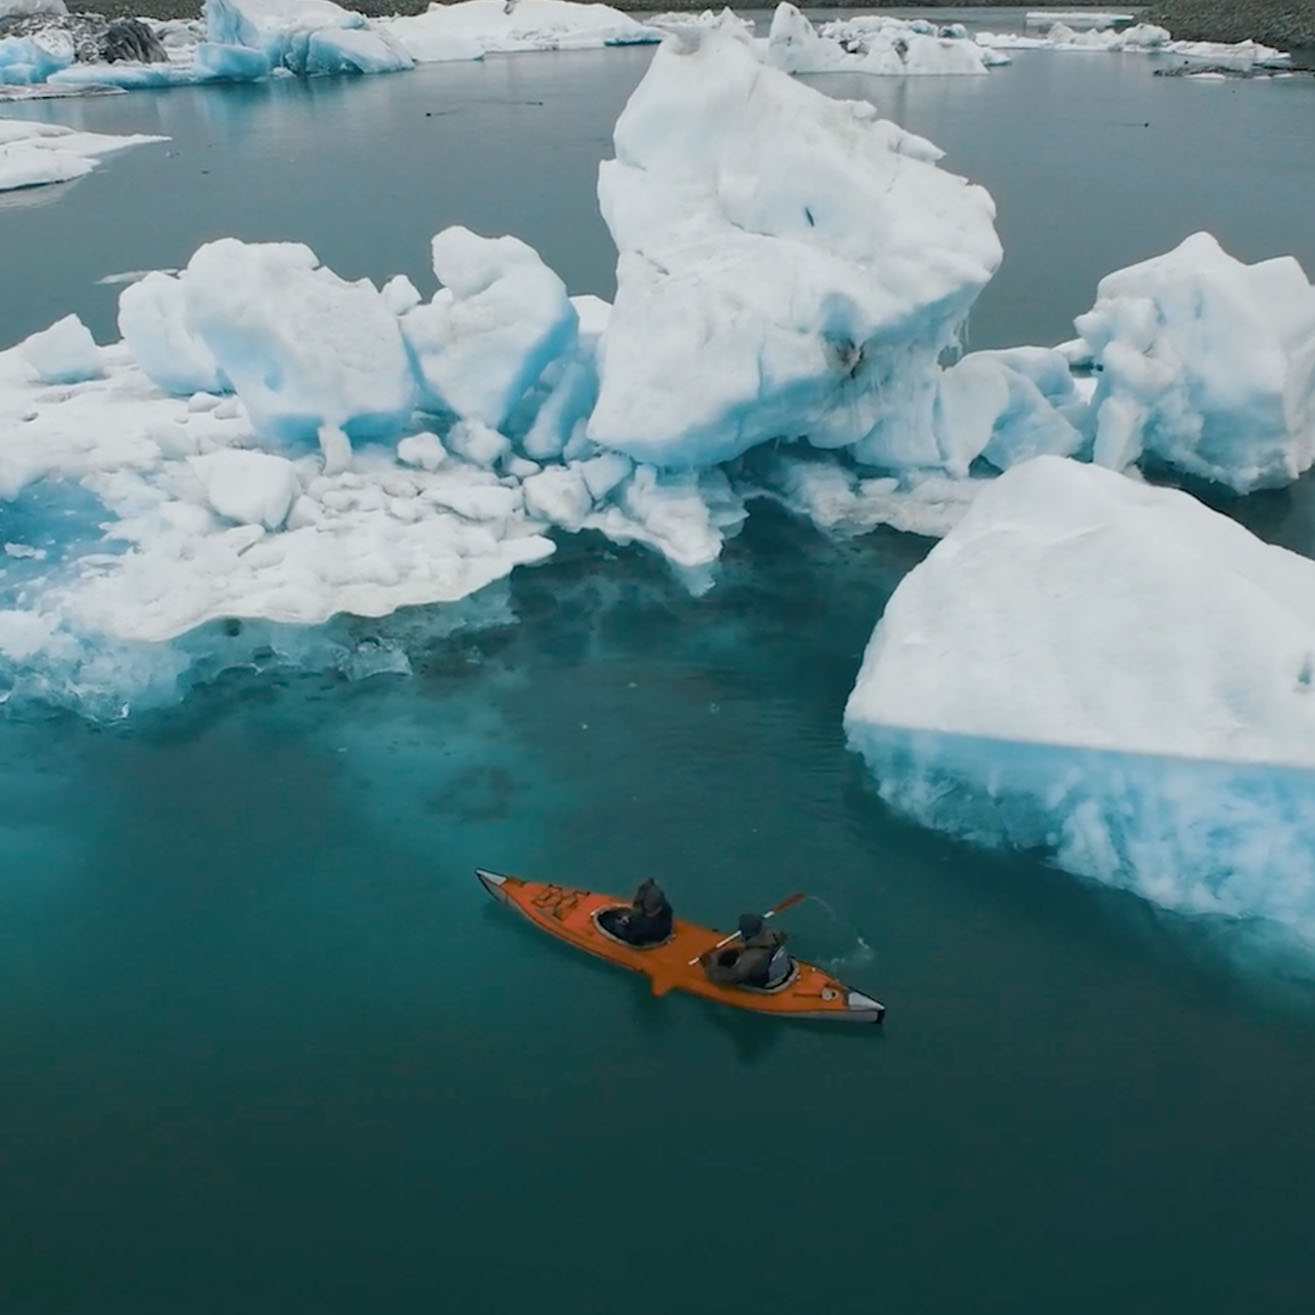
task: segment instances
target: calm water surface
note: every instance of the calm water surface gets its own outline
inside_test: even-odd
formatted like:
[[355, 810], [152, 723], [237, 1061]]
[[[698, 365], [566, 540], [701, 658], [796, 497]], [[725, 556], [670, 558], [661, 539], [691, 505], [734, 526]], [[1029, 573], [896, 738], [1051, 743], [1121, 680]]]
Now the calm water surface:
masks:
[[[581, 539], [492, 601], [513, 619], [446, 638], [424, 610], [373, 627], [407, 644], [416, 673], [355, 684], [316, 674], [231, 675], [176, 709], [98, 731], [64, 716], [0, 721], [0, 1311], [13, 1312], [573, 1311], [714, 1312], [743, 1301], [849, 1312], [1309, 1311], [1315, 1290], [1309, 1223], [1315, 1203], [1315, 1016], [1308, 988], [1231, 954], [1227, 936], [1015, 858], [982, 855], [892, 821], [843, 747], [839, 717], [873, 620], [927, 544], [888, 532], [842, 546], [765, 511], [729, 549], [719, 587], [692, 601], [650, 557]], [[114, 158], [77, 185], [13, 198], [0, 209], [0, 341], [77, 309], [103, 338], [112, 334], [114, 291], [94, 281], [118, 270], [181, 264], [200, 241], [223, 234], [304, 240], [343, 275], [407, 273], [428, 288], [427, 238], [452, 221], [530, 240], [576, 291], [611, 292], [613, 253], [591, 195], [612, 122], [650, 56], [637, 50], [498, 60], [358, 82], [324, 80], [24, 106], [22, 113], [109, 131], [164, 131], [172, 143]], [[1290, 251], [1315, 269], [1314, 82], [1198, 84], [1152, 77], [1145, 60], [1023, 54], [991, 78], [874, 83], [882, 109], [946, 147], [951, 166], [992, 188], [1008, 258], [970, 326], [975, 346], [1066, 337], [1100, 275], [1207, 227], [1246, 259]], [[469, 874], [478, 862], [617, 890], [659, 874], [687, 915], [715, 924], [801, 887], [818, 896], [791, 919], [796, 944], [889, 1001], [888, 1026], [851, 1033], [777, 1026], [670, 997], [558, 949], [489, 904]], [[1315, 520], [1306, 486], [1240, 507], [1270, 537], [1315, 550]]]

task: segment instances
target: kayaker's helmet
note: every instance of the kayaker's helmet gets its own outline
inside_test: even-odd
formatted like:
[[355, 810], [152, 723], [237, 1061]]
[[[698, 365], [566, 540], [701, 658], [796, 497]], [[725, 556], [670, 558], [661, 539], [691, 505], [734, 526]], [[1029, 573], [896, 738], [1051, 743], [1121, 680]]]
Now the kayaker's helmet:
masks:
[[764, 924], [763, 920], [758, 914], [746, 913], [739, 916], [737, 927], [740, 935], [746, 941], [751, 939], [762, 931]]

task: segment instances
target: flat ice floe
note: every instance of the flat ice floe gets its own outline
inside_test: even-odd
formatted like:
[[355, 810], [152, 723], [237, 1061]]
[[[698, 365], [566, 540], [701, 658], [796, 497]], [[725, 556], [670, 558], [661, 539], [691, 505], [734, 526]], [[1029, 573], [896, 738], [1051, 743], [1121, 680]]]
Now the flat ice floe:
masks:
[[1290, 54], [1250, 40], [1234, 43], [1175, 41], [1167, 29], [1153, 24], [1140, 23], [1122, 28], [1084, 26], [1069, 22], [1065, 19], [1055, 22], [1043, 36], [978, 31], [973, 38], [979, 46], [996, 51], [1040, 49], [1074, 53], [1129, 53], [1172, 57], [1185, 64], [1206, 64], [1240, 73], [1261, 69], [1285, 69], [1292, 63]]
[[1315, 563], [1257, 540], [1240, 526], [1177, 490], [1153, 488], [1096, 467], [1046, 457], [1020, 466], [984, 488], [957, 527], [901, 582], [875, 629], [844, 717], [849, 741], [867, 760], [888, 803], [923, 823], [988, 844], [1047, 849], [1066, 869], [1133, 890], [1171, 909], [1271, 918], [1315, 940], [1315, 883], [1308, 860], [1315, 827]]
[[162, 137], [143, 135], [126, 136], [81, 132], [59, 125], [0, 117], [0, 192], [72, 180], [90, 172], [99, 164], [101, 156], [131, 146], [168, 140]]
[[423, 14], [378, 20], [373, 25], [401, 46], [418, 63], [480, 57], [486, 54], [537, 51], [596, 49], [607, 46], [649, 43], [660, 40], [660, 32], [605, 4], [574, 3], [569, 0], [460, 0], [451, 4], [431, 4]]

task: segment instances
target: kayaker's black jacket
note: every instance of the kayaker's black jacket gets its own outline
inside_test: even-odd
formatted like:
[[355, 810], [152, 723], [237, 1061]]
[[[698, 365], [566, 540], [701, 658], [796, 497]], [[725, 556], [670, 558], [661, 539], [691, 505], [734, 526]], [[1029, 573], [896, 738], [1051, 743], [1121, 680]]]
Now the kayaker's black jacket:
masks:
[[757, 934], [742, 943], [706, 953], [700, 958], [709, 980], [723, 984], [764, 987], [771, 983], [773, 976], [778, 980], [782, 979], [788, 970], [789, 961], [784, 950], [785, 934], [765, 925]]
[[664, 901], [654, 912], [633, 907], [620, 913], [616, 933], [634, 945], [647, 945], [666, 940], [671, 934], [673, 916], [671, 906]]
[[622, 940], [638, 947], [653, 945], [668, 939], [672, 932], [673, 910], [664, 893], [653, 881], [643, 883], [637, 892], [635, 900], [629, 908], [608, 910], [599, 916], [605, 930]]

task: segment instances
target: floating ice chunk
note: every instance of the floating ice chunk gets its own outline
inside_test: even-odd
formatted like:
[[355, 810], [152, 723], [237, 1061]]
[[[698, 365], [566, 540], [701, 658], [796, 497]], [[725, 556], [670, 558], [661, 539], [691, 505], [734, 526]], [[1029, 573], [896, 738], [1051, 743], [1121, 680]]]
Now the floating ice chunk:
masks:
[[511, 444], [506, 436], [477, 419], [458, 420], [447, 433], [447, 448], [458, 456], [476, 466], [484, 468], [491, 468], [511, 452]]
[[923, 20], [903, 20], [884, 15], [863, 15], [826, 22], [817, 35], [807, 20], [793, 5], [781, 4], [773, 21], [773, 38], [781, 25], [782, 36], [794, 37], [774, 58], [770, 38], [767, 61], [795, 73], [819, 73], [835, 71], [857, 72], [883, 76], [924, 75], [973, 75], [986, 73], [988, 61], [961, 24], [938, 27]]
[[485, 53], [506, 53], [565, 49], [577, 50], [657, 41], [662, 34], [604, 3], [573, 3], [568, 0], [463, 0], [450, 4], [432, 4], [423, 14], [380, 20], [374, 25], [396, 41], [417, 63], [479, 57]]
[[571, 350], [547, 367], [541, 376], [537, 388], [539, 395], [531, 399], [534, 409], [533, 421], [519, 439], [519, 446], [531, 458], [540, 461], [560, 457], [574, 437], [583, 433], [584, 425], [596, 402], [598, 391], [597, 346], [611, 314], [611, 304], [588, 295], [571, 298], [579, 320], [577, 338]]
[[391, 311], [399, 316], [421, 304], [423, 298], [410, 279], [404, 275], [396, 275], [385, 284], [381, 291], [381, 295]]
[[228, 391], [228, 383], [209, 349], [187, 326], [183, 286], [178, 278], [159, 272], [152, 272], [124, 289], [119, 298], [118, 327], [133, 357], [152, 381], [164, 391], [179, 396], [190, 396], [195, 393], [220, 393]]
[[1106, 276], [1099, 285], [1095, 307], [1075, 321], [1087, 352], [1100, 372], [1093, 400], [1097, 461], [1118, 466], [1142, 456], [1241, 492], [1288, 483], [1315, 463], [1315, 292], [1297, 261], [1288, 256], [1248, 266], [1226, 254], [1211, 235], [1199, 232], [1168, 253]]
[[1134, 15], [1130, 13], [1095, 10], [1036, 10], [1026, 12], [1025, 23], [1027, 27], [1049, 29], [1059, 22], [1073, 29], [1108, 29], [1132, 23]]
[[580, 470], [571, 466], [553, 465], [526, 479], [523, 485], [526, 509], [530, 514], [570, 531], [578, 531], [583, 528], [595, 501]]
[[100, 155], [135, 145], [167, 140], [166, 138], [142, 135], [124, 136], [79, 132], [59, 125], [0, 118], [0, 192], [74, 179], [83, 176], [96, 167]]
[[284, 458], [264, 452], [228, 449], [191, 458], [191, 466], [203, 484], [207, 502], [217, 514], [240, 524], [261, 525], [273, 532], [283, 526], [294, 501], [301, 491], [294, 464]]
[[1081, 463], [1043, 456], [986, 484], [959, 525], [901, 582], [874, 634], [846, 714], [848, 726], [897, 726], [974, 736], [1204, 759], [1315, 765], [1315, 701], [1306, 672], [1315, 658], [1315, 563], [1256, 539], [1242, 527], [1177, 490], [1157, 488]]
[[614, 492], [612, 503], [594, 511], [586, 524], [618, 543], [639, 543], [655, 549], [665, 557], [692, 592], [703, 593], [713, 584], [712, 568], [719, 556], [725, 539], [737, 533], [747, 515], [742, 501], [721, 470], [665, 472], [641, 464]]
[[971, 461], [980, 455], [1001, 471], [1037, 455], [1075, 456], [1083, 445], [1084, 437], [1073, 421], [1080, 420], [1087, 407], [1075, 387], [1067, 361], [1059, 352], [1039, 347], [1020, 348], [968, 354], [942, 375], [937, 400], [937, 424], [944, 453], [958, 453], [958, 460], [948, 462], [952, 474], [965, 474]]
[[619, 248], [617, 300], [599, 350], [600, 394], [587, 431], [594, 441], [664, 467], [722, 462], [768, 439], [805, 437], [820, 447], [854, 446], [861, 460], [891, 468], [940, 467], [945, 463], [933, 425], [938, 356], [953, 340], [968, 309], [1001, 260], [990, 195], [935, 167], [936, 147], [878, 118], [869, 105], [834, 101], [759, 62], [743, 42], [719, 33], [692, 33], [661, 48], [615, 127], [616, 159], [600, 166], [599, 192], [603, 215]]
[[304, 35], [304, 39], [290, 40], [282, 56], [282, 65], [299, 76], [348, 73], [375, 74], [403, 71], [413, 67], [414, 61], [384, 34], [377, 31], [358, 28], [342, 29], [324, 26]]
[[51, 384], [71, 384], [101, 377], [103, 373], [101, 353], [88, 329], [76, 315], [68, 315], [44, 330], [30, 336], [19, 347], [19, 352], [43, 382]]
[[47, 554], [46, 550], [38, 548], [28, 544], [13, 542], [7, 542], [2, 545], [5, 555], [15, 559], [42, 560], [46, 558]]
[[844, 717], [849, 742], [866, 757], [886, 800], [917, 819], [987, 843], [1048, 848], [1068, 869], [1130, 888], [1173, 909], [1275, 917], [1309, 936], [1315, 933], [1315, 895], [1307, 859], [1315, 828], [1315, 563], [1257, 540], [1244, 529], [1180, 492], [1140, 484], [1097, 467], [1046, 457], [1024, 464], [987, 484], [957, 528], [900, 583], [874, 633]]
[[647, 25], [665, 32], [689, 28], [718, 29], [753, 37], [756, 29], [753, 19], [741, 17], [727, 6], [719, 11], [708, 9], [700, 12], [688, 11], [674, 11], [645, 15]]
[[43, 83], [49, 76], [72, 63], [75, 57], [75, 47], [68, 33], [56, 28], [21, 37], [0, 37], [0, 85], [25, 86]]
[[203, 342], [231, 383], [260, 435], [290, 442], [315, 438], [323, 426], [338, 427], [351, 439], [390, 436], [399, 432], [411, 412], [415, 384], [397, 320], [369, 280], [348, 283], [320, 264], [311, 249], [299, 244], [246, 244], [231, 238], [204, 245], [195, 253], [182, 277], [187, 326]]
[[447, 460], [447, 453], [438, 437], [430, 431], [409, 436], [399, 442], [397, 450], [399, 460], [408, 465], [415, 466], [430, 472], [437, 470]]
[[401, 322], [429, 406], [500, 428], [549, 362], [572, 349], [579, 320], [561, 281], [528, 245], [511, 236], [488, 240], [459, 225], [445, 230], [433, 238], [433, 266], [443, 286], [431, 303], [406, 312]]
[[197, 81], [213, 82], [243, 82], [258, 81], [272, 71], [269, 57], [264, 51], [237, 45], [212, 42], [200, 42], [194, 48], [192, 65]]
[[280, 63], [290, 41], [298, 40], [311, 31], [323, 28], [351, 29], [365, 27], [366, 21], [363, 16], [326, 0], [205, 0], [204, 14], [208, 39], [212, 42], [263, 50], [274, 64]]

